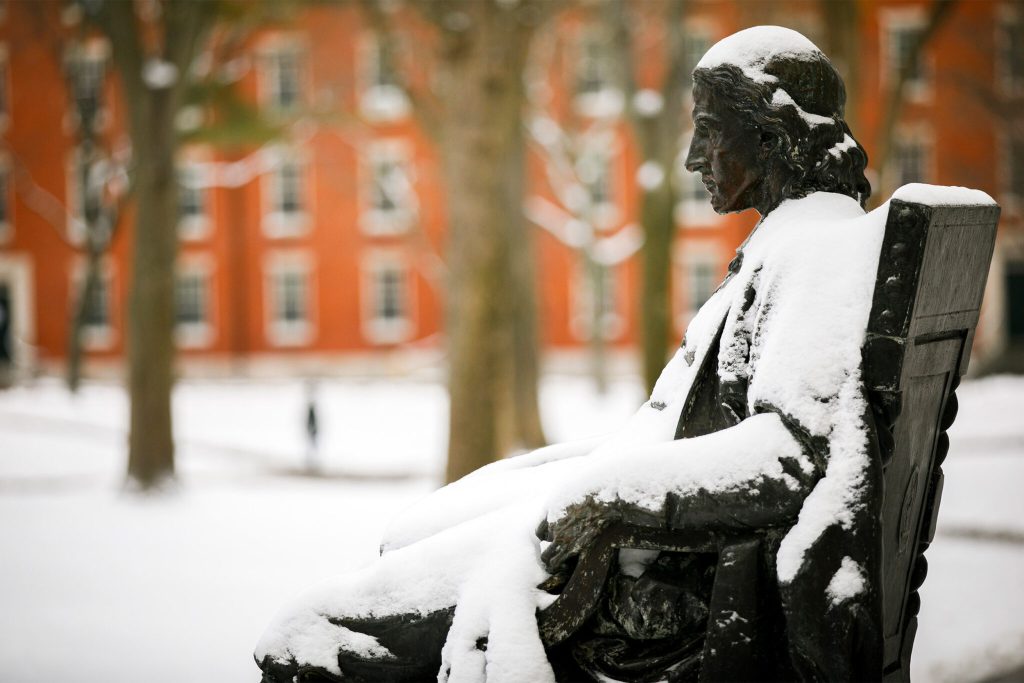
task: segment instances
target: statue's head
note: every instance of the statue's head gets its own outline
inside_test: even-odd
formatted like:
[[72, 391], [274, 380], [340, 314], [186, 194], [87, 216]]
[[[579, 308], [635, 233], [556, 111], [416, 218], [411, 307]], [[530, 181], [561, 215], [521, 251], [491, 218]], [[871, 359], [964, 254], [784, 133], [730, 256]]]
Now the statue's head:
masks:
[[863, 205], [870, 194], [870, 186], [864, 175], [867, 154], [853, 137], [843, 117], [846, 95], [841, 77], [823, 53], [800, 33], [780, 27], [760, 26], [737, 32], [714, 45], [694, 69], [694, 134], [685, 164], [687, 169], [701, 173], [718, 214], [755, 208], [764, 216], [785, 199], [799, 198], [816, 191], [827, 191], [851, 196]]

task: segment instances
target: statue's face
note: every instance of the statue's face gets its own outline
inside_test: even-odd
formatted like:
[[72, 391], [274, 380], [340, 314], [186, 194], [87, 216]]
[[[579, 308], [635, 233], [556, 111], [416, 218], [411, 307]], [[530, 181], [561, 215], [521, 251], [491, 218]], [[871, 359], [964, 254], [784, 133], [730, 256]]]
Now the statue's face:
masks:
[[699, 82], [695, 85], [693, 115], [694, 133], [685, 164], [688, 170], [700, 173], [704, 184], [711, 195], [711, 204], [715, 211], [721, 213], [741, 211], [753, 207], [764, 213], [764, 184], [765, 168], [762, 136], [754, 125], [734, 112], [723, 99]]

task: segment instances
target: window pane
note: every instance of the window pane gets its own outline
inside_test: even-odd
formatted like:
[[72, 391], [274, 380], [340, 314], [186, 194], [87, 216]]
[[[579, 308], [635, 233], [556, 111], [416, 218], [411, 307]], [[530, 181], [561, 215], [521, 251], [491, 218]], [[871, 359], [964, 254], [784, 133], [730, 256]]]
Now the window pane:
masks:
[[713, 295], [717, 285], [717, 269], [715, 264], [709, 261], [698, 261], [690, 265], [690, 310], [697, 310]]
[[272, 55], [269, 66], [272, 92], [272, 105], [279, 110], [286, 111], [292, 110], [299, 105], [301, 96], [301, 69], [302, 65], [299, 53], [293, 50], [283, 50]]
[[279, 273], [276, 277], [276, 291], [275, 295], [276, 303], [275, 319], [281, 322], [292, 323], [304, 322], [306, 318], [306, 281], [304, 273], [296, 271], [286, 271]]
[[376, 289], [376, 297], [375, 316], [378, 320], [389, 321], [400, 320], [405, 317], [405, 311], [403, 291], [404, 277], [400, 270], [393, 268], [385, 268], [377, 271], [375, 279]]
[[178, 277], [176, 289], [177, 313], [177, 323], [182, 324], [200, 324], [206, 322], [205, 303], [205, 280], [200, 274], [186, 274]]
[[205, 214], [205, 202], [204, 191], [201, 185], [199, 175], [194, 169], [186, 168], [179, 171], [179, 205], [181, 218], [185, 219], [199, 217]]
[[100, 277], [97, 281], [86, 303], [84, 314], [84, 324], [88, 327], [95, 327], [100, 328], [107, 327], [109, 323], [109, 299], [107, 282], [105, 278]]
[[301, 187], [301, 174], [297, 164], [291, 161], [284, 161], [278, 169], [278, 202], [277, 211], [284, 214], [295, 214], [302, 212]]
[[9, 220], [8, 195], [9, 189], [7, 169], [0, 169], [0, 226], [7, 224]]

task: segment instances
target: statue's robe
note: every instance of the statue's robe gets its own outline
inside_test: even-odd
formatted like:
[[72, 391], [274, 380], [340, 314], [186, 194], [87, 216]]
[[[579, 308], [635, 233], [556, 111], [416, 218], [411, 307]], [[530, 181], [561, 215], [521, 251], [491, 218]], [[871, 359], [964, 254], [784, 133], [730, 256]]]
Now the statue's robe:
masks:
[[[879, 678], [877, 490], [880, 472], [860, 376], [860, 359], [886, 208], [865, 216], [854, 199], [819, 192], [801, 200], [788, 200], [764, 219], [746, 243], [725, 282], [691, 322], [682, 346], [664, 370], [650, 398], [624, 427], [607, 439], [550, 447], [488, 466], [416, 504], [394, 522], [382, 545], [382, 558], [365, 570], [314, 589], [279, 615], [257, 648], [256, 656], [269, 677], [286, 680], [301, 666], [344, 680], [421, 680], [431, 671], [450, 681], [542, 681], [554, 679], [536, 630], [535, 610], [549, 604], [552, 597], [535, 588], [546, 578], [533, 530], [545, 519], [552, 526], [575, 504], [587, 500], [644, 511], [683, 533], [688, 529], [713, 529], [725, 535], [781, 526], [785, 531], [770, 538], [765, 559], [778, 588], [786, 666], [804, 680], [869, 680]], [[699, 602], [707, 568], [677, 567], [694, 575], [683, 592]], [[628, 571], [641, 578], [661, 565], [649, 557]], [[631, 619], [620, 609], [619, 628]]]

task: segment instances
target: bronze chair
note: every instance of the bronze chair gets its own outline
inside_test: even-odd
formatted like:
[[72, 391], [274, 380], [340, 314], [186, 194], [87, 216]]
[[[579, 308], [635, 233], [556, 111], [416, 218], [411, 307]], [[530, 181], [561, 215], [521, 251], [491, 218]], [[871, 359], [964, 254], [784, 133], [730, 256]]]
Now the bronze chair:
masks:
[[[879, 590], [882, 650], [859, 655], [880, 661], [866, 662], [860, 670], [878, 672], [887, 681], [907, 681], [920, 603], [919, 590], [928, 571], [924, 553], [934, 537], [943, 480], [941, 465], [950, 445], [946, 432], [957, 415], [956, 387], [967, 366], [995, 241], [999, 206], [926, 205], [894, 199], [890, 203], [865, 344], [862, 349], [863, 375], [882, 467], [882, 497], [877, 509], [881, 532], [879, 574], [869, 578], [870, 590]], [[762, 530], [744, 536], [680, 533], [644, 520], [619, 522], [607, 528], [583, 554], [556, 601], [537, 615], [542, 637], [551, 654], [567, 647], [574, 633], [598, 611], [618, 549], [630, 548], [718, 554], [699, 675], [701, 681], [774, 680], [795, 670], [777, 659], [785, 656], [786, 627], [778, 605], [778, 591], [771, 551], [788, 528]], [[647, 680], [639, 670], [633, 680]]]

